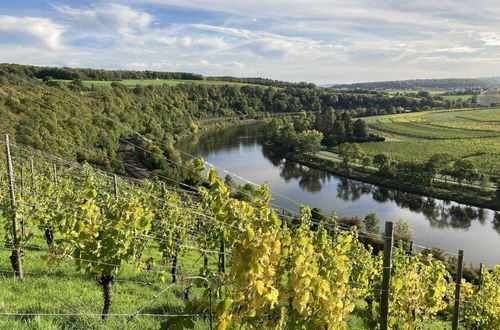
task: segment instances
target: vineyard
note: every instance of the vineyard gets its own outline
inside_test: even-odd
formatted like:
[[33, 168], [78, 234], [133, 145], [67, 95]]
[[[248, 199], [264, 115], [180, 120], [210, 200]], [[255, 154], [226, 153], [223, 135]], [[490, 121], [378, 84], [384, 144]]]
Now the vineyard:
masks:
[[[464, 326], [491, 329], [500, 327], [500, 265], [491, 270], [483, 269], [479, 283], [461, 281], [461, 257], [452, 275], [445, 269], [450, 259], [442, 261], [429, 254], [413, 253], [403, 241], [393, 240], [392, 232], [374, 236], [385, 240], [384, 255], [374, 253], [372, 248], [358, 240], [364, 234], [335, 222], [335, 216], [323, 222], [313, 220], [309, 207], [301, 206], [299, 213], [280, 213], [273, 209], [269, 187], [264, 185], [257, 188], [248, 202], [235, 199], [214, 169], [210, 169], [203, 184], [199, 187], [171, 186], [148, 180], [136, 181], [41, 153], [21, 144], [2, 142], [2, 148], [12, 147], [2, 157], [0, 203], [4, 237], [0, 262], [3, 280], [0, 292], [0, 324], [2, 328], [167, 328], [230, 329], [234, 328], [311, 329], [371, 328], [378, 324], [407, 329], [429, 327], [438, 329], [450, 327], [453, 321]], [[203, 160], [194, 159], [188, 167], [199, 174], [205, 167]]]
[[454, 155], [471, 160], [481, 172], [494, 174], [500, 172], [500, 108], [487, 108], [485, 109], [469, 109], [441, 110], [364, 118], [370, 128], [375, 131], [388, 136], [390, 142], [372, 142], [363, 144], [363, 150], [372, 155], [384, 153], [393, 158], [403, 161], [427, 161], [432, 154], [449, 152], [453, 150]]

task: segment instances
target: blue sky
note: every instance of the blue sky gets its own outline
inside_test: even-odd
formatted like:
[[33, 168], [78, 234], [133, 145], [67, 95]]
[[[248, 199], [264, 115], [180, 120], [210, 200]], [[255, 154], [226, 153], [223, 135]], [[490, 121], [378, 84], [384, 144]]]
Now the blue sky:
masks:
[[0, 0], [0, 62], [81, 67], [138, 69], [196, 72], [207, 75], [257, 76], [292, 81], [309, 81], [317, 83], [350, 82], [420, 78], [473, 77], [500, 75], [500, 0], [442, 0], [438, 1], [418, 0], [232, 0], [143, 0], [83, 1], [57, 0], [53, 1], [25, 0], [20, 1]]

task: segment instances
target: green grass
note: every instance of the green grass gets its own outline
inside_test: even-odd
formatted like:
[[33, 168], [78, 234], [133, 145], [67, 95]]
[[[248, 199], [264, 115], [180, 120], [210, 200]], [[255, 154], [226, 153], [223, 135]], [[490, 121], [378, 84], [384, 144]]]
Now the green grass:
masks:
[[[65, 260], [55, 267], [49, 267], [41, 257], [45, 253], [25, 251], [23, 263], [26, 278], [23, 284], [10, 273], [6, 272], [11, 270], [9, 259], [10, 251], [0, 250], [0, 256], [0, 303], [0, 313], [37, 314], [65, 313], [72, 314], [100, 314], [102, 307], [102, 297], [101, 288], [94, 278], [76, 270], [75, 261]], [[106, 322], [101, 321], [100, 316], [0, 316], [0, 329], [159, 329], [168, 318], [139, 316], [127, 324], [127, 316], [110, 316]], [[110, 314], [131, 314], [135, 312], [155, 295], [170, 284], [170, 275], [165, 282], [159, 280], [157, 273], [135, 270], [129, 265], [124, 265], [116, 275], [117, 280], [113, 286], [113, 299]], [[175, 286], [158, 299], [155, 303], [144, 309], [140, 314], [181, 314], [183, 303], [180, 286]], [[202, 267], [203, 259], [199, 259], [200, 254], [195, 251], [187, 251], [180, 260], [180, 273], [187, 274], [191, 272], [191, 266], [198, 260], [193, 274], [198, 275], [198, 270]], [[207, 329], [209, 325], [207, 320], [194, 317], [195, 329]], [[194, 301], [202, 295], [202, 289], [191, 289], [189, 296]], [[39, 239], [35, 245], [45, 248], [45, 244]], [[210, 258], [210, 264], [216, 267], [214, 258]]]
[[[464, 95], [443, 95], [448, 92], [444, 90], [440, 91], [438, 90], [434, 90], [432, 91], [427, 91], [430, 95], [435, 96], [442, 96], [445, 100], [456, 101], [460, 99], [463, 101], [471, 100], [474, 95], [470, 94]], [[384, 90], [390, 95], [394, 95], [398, 93], [401, 94], [415, 94], [421, 91], [419, 90]]]
[[[386, 92], [390, 94], [394, 94], [398, 93], [403, 94], [417, 93], [421, 91], [422, 90], [383, 90]], [[439, 95], [444, 93], [447, 92], [443, 90], [441, 91], [433, 90], [435, 91], [427, 91], [432, 95]]]
[[481, 172], [496, 174], [500, 173], [500, 108], [468, 109], [443, 110], [370, 117], [365, 119], [371, 130], [388, 138], [390, 142], [377, 142], [363, 143], [362, 147], [368, 154], [373, 155], [380, 153], [384, 153], [395, 159], [403, 161], [425, 161], [432, 155], [436, 153], [450, 153], [456, 156], [469, 159], [474, 162]]
[[[233, 85], [244, 86], [248, 85], [257, 86], [261, 86], [259, 85], [247, 84], [243, 83], [231, 82], [220, 81], [198, 80], [182, 80], [148, 79], [143, 80], [122, 80], [118, 82], [127, 86], [146, 85], [165, 85], [174, 86], [182, 83], [193, 84], [218, 85]], [[83, 81], [84, 85], [89, 87], [93, 85], [100, 86], [110, 86], [113, 81]]]
[[456, 101], [459, 99], [463, 100], [461, 101], [466, 101], [472, 99], [472, 97], [475, 95], [469, 94], [465, 95], [441, 95], [445, 100]]

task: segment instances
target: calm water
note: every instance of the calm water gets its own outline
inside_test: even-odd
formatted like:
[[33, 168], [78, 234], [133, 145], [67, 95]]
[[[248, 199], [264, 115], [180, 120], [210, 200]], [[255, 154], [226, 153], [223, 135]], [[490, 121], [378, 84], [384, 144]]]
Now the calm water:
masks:
[[[495, 222], [495, 212], [488, 209], [482, 209], [432, 198], [414, 195], [333, 175], [272, 156], [263, 151], [257, 140], [260, 125], [252, 124], [236, 127], [232, 127], [188, 139], [180, 142], [177, 146], [182, 150], [195, 156], [202, 156], [207, 162], [243, 177], [255, 183], [268, 183], [272, 191], [304, 204], [321, 208], [328, 214], [335, 209], [338, 216], [355, 216], [363, 218], [369, 213], [374, 212], [384, 221], [394, 221], [402, 217], [413, 226], [415, 244], [431, 247], [437, 247], [456, 254], [459, 249], [463, 249], [465, 259], [475, 264], [482, 262], [489, 266], [500, 263], [500, 212]], [[287, 209], [296, 211], [298, 208], [296, 204], [282, 197], [275, 196], [274, 204]], [[226, 174], [219, 170], [221, 177]]]

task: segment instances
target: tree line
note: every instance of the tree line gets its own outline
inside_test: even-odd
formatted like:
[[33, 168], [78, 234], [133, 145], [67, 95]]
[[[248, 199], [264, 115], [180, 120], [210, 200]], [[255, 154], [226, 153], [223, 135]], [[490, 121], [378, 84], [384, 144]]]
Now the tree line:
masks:
[[76, 80], [74, 79], [85, 80], [116, 81], [127, 79], [171, 79], [194, 80], [203, 80], [207, 78], [199, 74], [183, 72], [166, 72], [146, 70], [145, 71], [129, 70], [111, 70], [84, 68], [56, 67], [37, 66], [9, 64], [2, 64], [2, 68], [8, 67], [9, 71], [14, 71], [20, 74], [41, 79], [45, 79], [49, 78], [65, 80]]
[[302, 82], [290, 82], [271, 79], [258, 77], [242, 77], [220, 76], [215, 77], [207, 77], [207, 80], [214, 81], [222, 81], [252, 84], [282, 88], [290, 87], [299, 88], [307, 88], [312, 89], [317, 87], [314, 83]]
[[355, 143], [374, 141], [384, 141], [385, 138], [369, 133], [366, 124], [362, 119], [352, 120], [350, 111], [345, 111], [336, 114], [333, 108], [329, 108], [318, 114], [302, 112], [297, 116], [286, 118], [276, 118], [266, 121], [262, 129], [262, 135], [261, 139], [265, 146], [283, 155], [306, 154], [314, 155], [318, 151], [325, 146], [332, 146], [339, 145], [346, 142]]
[[460, 78], [449, 78], [445, 79], [415, 79], [411, 80], [389, 81], [371, 82], [347, 84], [341, 84], [333, 86], [334, 89], [367, 89], [372, 90], [376, 89], [389, 90], [391, 89], [396, 90], [445, 90], [460, 89], [483, 88], [488, 88], [498, 86], [498, 83], [491, 80], [482, 79]]

